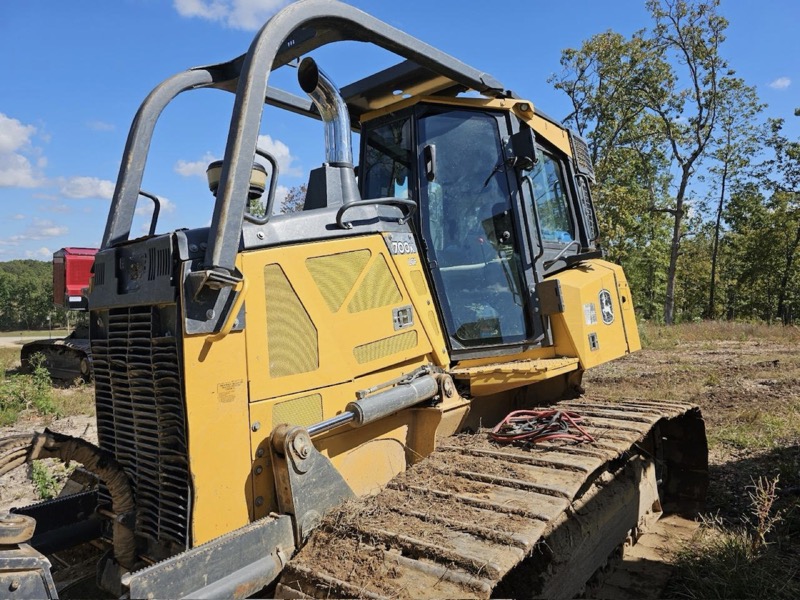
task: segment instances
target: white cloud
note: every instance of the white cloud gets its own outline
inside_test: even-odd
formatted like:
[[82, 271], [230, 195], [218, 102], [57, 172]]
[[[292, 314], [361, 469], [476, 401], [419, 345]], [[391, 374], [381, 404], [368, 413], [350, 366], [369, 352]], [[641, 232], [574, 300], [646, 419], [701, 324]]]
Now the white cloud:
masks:
[[99, 120], [94, 120], [87, 123], [87, 127], [95, 131], [106, 132], [114, 131], [116, 127], [112, 124]]
[[53, 252], [49, 248], [45, 247], [41, 247], [37, 250], [33, 251], [26, 251], [26, 257], [34, 259], [51, 259]]
[[111, 199], [115, 188], [115, 183], [111, 181], [92, 177], [78, 176], [65, 179], [60, 181], [60, 192], [65, 196], [76, 199], [83, 198], [88, 198]]
[[269, 135], [259, 135], [257, 143], [258, 147], [269, 152], [277, 161], [279, 171], [279, 175], [296, 176], [302, 175], [302, 170], [292, 164], [297, 158], [291, 154], [288, 146], [280, 140], [274, 139]]
[[21, 234], [13, 235], [8, 238], [9, 245], [18, 245], [19, 242], [34, 240], [39, 240], [62, 236], [69, 232], [68, 227], [54, 223], [53, 221], [42, 219], [34, 219], [32, 224], [28, 226], [26, 230]]
[[769, 85], [770, 88], [778, 90], [784, 90], [788, 88], [791, 84], [791, 78], [785, 77], [780, 77], [771, 82]]
[[53, 213], [67, 214], [72, 212], [72, 209], [66, 204], [58, 202], [54, 202], [47, 207], [47, 211]]
[[219, 22], [230, 28], [246, 30], [257, 30], [278, 10], [290, 2], [286, 0], [174, 0], [173, 4], [175, 9], [181, 16], [191, 18], [199, 18], [215, 22]]
[[18, 214], [15, 214], [10, 217], [13, 220], [23, 220], [27, 217], [23, 214]]
[[[303, 174], [301, 169], [293, 165], [296, 159], [286, 144], [280, 140], [274, 139], [269, 135], [259, 135], [256, 143], [259, 148], [268, 152], [274, 157], [278, 165], [279, 175], [292, 176], [299, 176]], [[177, 161], [174, 167], [174, 171], [185, 177], [197, 176], [205, 178], [208, 165], [219, 158], [210, 152], [206, 152], [199, 160], [191, 161], [182, 159]], [[263, 164], [267, 162], [257, 156], [256, 160]]]
[[[154, 208], [154, 203], [150, 200], [146, 198], [141, 198], [138, 203], [134, 214], [148, 216], [152, 215]], [[160, 205], [160, 214], [169, 213], [173, 213], [175, 210], [175, 203], [164, 197], [159, 197]]]
[[200, 160], [192, 161], [178, 160], [174, 167], [174, 171], [185, 177], [196, 176], [204, 178], [206, 177], [206, 170], [209, 164], [217, 159], [212, 153], [206, 152]]
[[40, 153], [40, 149], [34, 147], [30, 140], [36, 132], [36, 127], [24, 124], [17, 120], [0, 113], [0, 187], [22, 187], [26, 188], [37, 187], [43, 183], [42, 175], [37, 169], [43, 167], [47, 160], [40, 156], [36, 160], [36, 168], [27, 155]]
[[289, 188], [282, 185], [277, 185], [276, 189], [273, 207], [273, 212], [280, 212], [281, 207], [289, 192]]

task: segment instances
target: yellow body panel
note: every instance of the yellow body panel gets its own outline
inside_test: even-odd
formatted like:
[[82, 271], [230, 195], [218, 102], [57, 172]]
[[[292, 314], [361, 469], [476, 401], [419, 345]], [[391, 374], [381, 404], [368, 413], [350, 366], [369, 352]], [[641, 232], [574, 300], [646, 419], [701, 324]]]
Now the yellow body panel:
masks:
[[[384, 383], [430, 363], [446, 366], [450, 360], [417, 252], [390, 254], [391, 233], [347, 238], [252, 251], [241, 255], [241, 271], [250, 284], [246, 305], [246, 350], [250, 404], [250, 442], [253, 478], [253, 508], [256, 519], [277, 509], [269, 460], [268, 438], [274, 427], [284, 422], [306, 426], [340, 414], [360, 390]], [[416, 428], [413, 410], [357, 430], [347, 430], [315, 440], [318, 449], [329, 457], [355, 491], [365, 493], [376, 489], [406, 467], [410, 433]], [[393, 311], [411, 306], [412, 324], [396, 329]]]
[[[556, 354], [580, 358], [582, 369], [590, 368], [640, 349], [640, 342], [628, 285], [621, 266], [602, 260], [591, 260], [553, 276], [560, 281], [564, 307], [564, 312], [551, 317]], [[610, 298], [610, 316], [604, 318], [600, 296], [605, 290]]]
[[[246, 304], [246, 340], [251, 402], [321, 389], [428, 355], [432, 348], [425, 331], [417, 319], [412, 326], [399, 330], [394, 329], [393, 309], [412, 304], [412, 298], [399, 275], [382, 237], [373, 235], [253, 251], [242, 255], [242, 272], [250, 283], [250, 292]], [[325, 419], [336, 414], [323, 407]], [[291, 369], [284, 364], [293, 360]], [[343, 277], [348, 285], [341, 287]], [[274, 293], [279, 285], [279, 297]]]
[[489, 363], [479, 366], [458, 368], [450, 371], [451, 375], [457, 379], [468, 379], [470, 383], [470, 392], [476, 396], [486, 396], [533, 384], [577, 370], [579, 366], [579, 360], [575, 358], [550, 358], [548, 359], [535, 359], [500, 362]]
[[[500, 358], [490, 357], [462, 361], [450, 372], [455, 378], [469, 380], [471, 393], [476, 396], [485, 396], [537, 383], [581, 369], [590, 368], [640, 349], [640, 341], [629, 288], [621, 266], [601, 260], [591, 260], [546, 278], [560, 282], [564, 311], [550, 316], [550, 320], [554, 342], [554, 346], [537, 348]], [[602, 290], [608, 292], [612, 318], [608, 323], [603, 319], [600, 297]]]
[[234, 332], [211, 344], [207, 343], [207, 335], [184, 337], [183, 346], [184, 378], [187, 428], [192, 433], [188, 438], [188, 452], [193, 489], [192, 540], [195, 546], [246, 524], [252, 520], [252, 492], [250, 455], [250, 441], [245, 433], [250, 426], [248, 402], [245, 338], [244, 332]]

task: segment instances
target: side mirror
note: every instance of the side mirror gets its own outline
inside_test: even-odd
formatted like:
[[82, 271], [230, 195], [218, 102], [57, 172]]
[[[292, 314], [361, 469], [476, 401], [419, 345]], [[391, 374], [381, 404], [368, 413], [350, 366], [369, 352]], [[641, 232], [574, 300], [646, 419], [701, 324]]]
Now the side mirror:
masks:
[[518, 170], [527, 171], [532, 170], [536, 162], [535, 139], [533, 130], [526, 125], [521, 123], [519, 132], [510, 135], [511, 147], [514, 157], [514, 165]]

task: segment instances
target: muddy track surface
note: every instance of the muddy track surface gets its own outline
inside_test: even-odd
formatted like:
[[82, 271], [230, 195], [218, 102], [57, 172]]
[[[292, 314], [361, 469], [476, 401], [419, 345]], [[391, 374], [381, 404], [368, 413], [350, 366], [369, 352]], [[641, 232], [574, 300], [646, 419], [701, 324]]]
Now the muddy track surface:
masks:
[[[638, 521], [635, 512], [642, 503], [652, 512], [652, 500], [645, 502], [641, 481], [647, 481], [638, 446], [654, 425], [662, 420], [698, 418], [696, 408], [673, 403], [605, 402], [584, 398], [558, 405], [562, 410], [579, 411], [584, 418], [585, 428], [597, 441], [582, 446], [560, 442], [518, 446], [497, 446], [484, 431], [443, 440], [436, 452], [392, 481], [387, 489], [375, 496], [353, 501], [331, 515], [284, 571], [278, 591], [279, 596], [420, 598], [425, 597], [488, 597], [495, 592], [516, 597], [532, 594], [547, 597], [572, 597]], [[655, 498], [655, 476], [653, 472], [650, 494]]]

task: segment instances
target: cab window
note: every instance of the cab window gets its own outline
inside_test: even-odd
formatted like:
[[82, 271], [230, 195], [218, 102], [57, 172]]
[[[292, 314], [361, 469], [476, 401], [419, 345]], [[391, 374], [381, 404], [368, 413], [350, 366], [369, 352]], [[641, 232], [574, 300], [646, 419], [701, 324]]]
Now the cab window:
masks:
[[366, 132], [366, 147], [362, 169], [362, 197], [366, 199], [389, 197], [409, 198], [414, 196], [409, 185], [412, 165], [411, 124], [410, 117], [370, 129]]
[[560, 166], [554, 157], [541, 149], [537, 149], [537, 160], [531, 175], [542, 238], [543, 242], [558, 243], [562, 244], [572, 242], [575, 238], [575, 230], [569, 207], [569, 203]]

